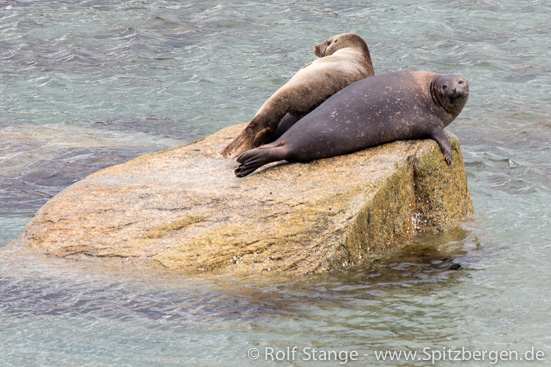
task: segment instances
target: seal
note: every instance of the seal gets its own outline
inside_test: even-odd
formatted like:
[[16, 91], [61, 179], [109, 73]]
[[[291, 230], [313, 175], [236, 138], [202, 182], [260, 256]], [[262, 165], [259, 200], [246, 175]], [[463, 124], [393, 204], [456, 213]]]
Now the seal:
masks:
[[452, 164], [452, 151], [450, 143], [443, 129], [455, 119], [464, 107], [469, 95], [469, 88], [466, 79], [459, 75], [441, 75], [424, 71], [414, 71], [387, 74], [363, 79], [341, 90], [295, 124], [276, 141], [245, 152], [236, 159], [240, 164], [234, 173], [239, 177], [246, 176], [265, 164], [276, 161], [303, 162], [345, 154], [396, 140], [422, 139], [429, 138], [434, 139], [439, 145], [448, 164]]
[[319, 58], [304, 66], [285, 84], [272, 95], [261, 107], [255, 116], [246, 127], [220, 154], [225, 157], [235, 156], [247, 150], [275, 140], [302, 117], [313, 110], [324, 101], [339, 90], [359, 80], [374, 75], [374, 71], [368, 47], [365, 41], [358, 35], [351, 33], [346, 33], [334, 36], [322, 43], [315, 46], [314, 52]]

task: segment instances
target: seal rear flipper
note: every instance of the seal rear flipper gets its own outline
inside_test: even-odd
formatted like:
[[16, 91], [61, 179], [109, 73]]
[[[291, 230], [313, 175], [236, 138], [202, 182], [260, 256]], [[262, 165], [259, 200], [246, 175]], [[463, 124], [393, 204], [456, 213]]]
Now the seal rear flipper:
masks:
[[237, 155], [248, 149], [252, 149], [254, 135], [251, 136], [251, 133], [245, 128], [237, 137], [222, 150], [220, 154], [225, 158], [232, 156]]
[[[242, 153], [251, 149], [261, 146], [269, 141], [273, 140], [271, 137], [280, 122], [286, 114], [287, 107], [285, 107], [285, 101], [278, 101], [273, 95], [261, 108], [257, 114], [244, 129], [220, 154], [226, 158], [230, 156], [238, 156]], [[267, 102], [275, 102], [279, 105], [283, 105], [284, 108], [276, 109]]]
[[262, 126], [268, 125], [270, 121], [266, 118], [265, 114], [259, 112], [255, 117], [235, 139], [230, 143], [226, 147], [220, 154], [224, 157], [227, 158], [231, 156], [238, 156], [244, 152], [263, 144], [256, 141], [260, 136], [263, 136], [268, 133], [269, 128]]
[[443, 129], [439, 128], [436, 128], [432, 130], [430, 137], [438, 143], [444, 155], [446, 161], [448, 165], [451, 165], [453, 159], [452, 150], [450, 142], [445, 133]]
[[236, 160], [241, 164], [235, 171], [236, 177], [243, 177], [248, 175], [257, 169], [266, 164], [284, 159], [285, 149], [281, 146], [270, 144], [247, 151], [241, 154]]
[[248, 175], [253, 172], [257, 169], [266, 164], [271, 162], [270, 157], [269, 150], [261, 149], [257, 148], [248, 151], [240, 155], [237, 160], [240, 164], [238, 168], [235, 171], [235, 175], [238, 177], [243, 177]]
[[287, 113], [279, 122], [277, 127], [275, 130], [266, 142], [269, 143], [274, 142], [278, 139], [297, 122], [306, 114], [297, 114]]

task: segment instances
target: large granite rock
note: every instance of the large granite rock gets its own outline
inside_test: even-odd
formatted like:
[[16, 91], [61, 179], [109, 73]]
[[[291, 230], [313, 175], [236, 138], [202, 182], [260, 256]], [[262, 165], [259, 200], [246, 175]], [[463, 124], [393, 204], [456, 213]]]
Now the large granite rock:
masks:
[[222, 130], [214, 135], [178, 148], [137, 158], [126, 163], [102, 170], [67, 188], [41, 208], [26, 228], [21, 239], [37, 251], [54, 256], [77, 259], [98, 258], [114, 260], [124, 266], [141, 267], [158, 266], [179, 272], [205, 272], [250, 274], [271, 271], [291, 273], [321, 272], [367, 262], [375, 255], [393, 249], [418, 232], [443, 231], [474, 213], [458, 139], [451, 134], [454, 159], [452, 167], [447, 166], [438, 145], [432, 140], [396, 142], [348, 155], [321, 160], [306, 164], [272, 164], [245, 178], [239, 179], [234, 176], [236, 161], [223, 159], [217, 154], [245, 125], [237, 125]]

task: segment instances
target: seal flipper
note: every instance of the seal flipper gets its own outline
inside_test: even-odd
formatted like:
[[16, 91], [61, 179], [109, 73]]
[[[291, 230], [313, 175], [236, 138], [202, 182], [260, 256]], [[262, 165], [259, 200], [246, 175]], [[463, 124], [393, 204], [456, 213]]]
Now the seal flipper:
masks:
[[280, 120], [276, 129], [266, 142], [269, 143], [274, 142], [278, 139], [290, 128], [303, 117], [306, 115], [304, 114], [296, 114], [288, 113]]
[[453, 158], [452, 154], [452, 150], [450, 142], [445, 133], [443, 129], [439, 128], [434, 128], [431, 132], [430, 137], [438, 143], [444, 155], [446, 162], [451, 166]]
[[237, 159], [240, 164], [238, 168], [234, 172], [237, 177], [243, 177], [248, 175], [265, 164], [285, 159], [286, 150], [282, 144], [274, 145], [276, 144], [268, 144], [242, 153]]
[[[223, 157], [227, 158], [231, 156], [238, 155], [246, 151], [262, 145], [275, 139], [271, 138], [278, 125], [287, 113], [288, 107], [285, 100], [280, 97], [276, 97], [272, 96], [261, 108], [257, 114], [240, 134], [220, 153]], [[291, 122], [297, 122], [292, 117]], [[280, 108], [275, 108], [279, 106]]]
[[253, 142], [255, 134], [250, 127], [251, 121], [247, 127], [230, 143], [226, 146], [220, 154], [225, 158], [227, 158], [235, 154], [236, 155], [241, 153], [252, 147]]

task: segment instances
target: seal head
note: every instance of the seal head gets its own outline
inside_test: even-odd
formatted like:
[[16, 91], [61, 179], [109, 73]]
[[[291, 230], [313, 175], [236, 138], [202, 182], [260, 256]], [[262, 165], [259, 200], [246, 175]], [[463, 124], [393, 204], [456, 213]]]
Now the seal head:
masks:
[[444, 126], [446, 126], [460, 113], [467, 101], [469, 94], [469, 87], [467, 81], [463, 76], [455, 74], [456, 75], [442, 75], [438, 77], [432, 82], [430, 87], [432, 98], [436, 104], [441, 106], [444, 110], [450, 114], [451, 120], [447, 121]]
[[351, 33], [347, 33], [334, 36], [324, 42], [319, 44], [315, 46], [314, 53], [317, 57], [323, 57], [331, 55], [338, 50], [347, 47], [360, 48], [365, 54], [369, 55], [368, 47], [366, 43], [362, 38], [355, 34]]

